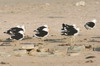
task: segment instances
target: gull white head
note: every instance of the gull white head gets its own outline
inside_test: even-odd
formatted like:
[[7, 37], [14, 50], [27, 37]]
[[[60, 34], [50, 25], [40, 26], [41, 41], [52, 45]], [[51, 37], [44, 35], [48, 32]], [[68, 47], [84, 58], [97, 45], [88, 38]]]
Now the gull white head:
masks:
[[23, 31], [19, 31], [19, 33], [24, 35], [24, 32]]
[[48, 28], [48, 25], [45, 25], [43, 26]]
[[76, 29], [78, 32], [75, 34], [73, 35], [75, 36], [79, 34], [80, 30], [81, 29], [77, 28]]
[[49, 30], [47, 25], [44, 25], [44, 27], [47, 27], [43, 29], [43, 30], [48, 32]]
[[21, 27], [24, 31], [25, 33], [25, 26], [23, 24]]
[[93, 19], [92, 22], [96, 23], [98, 21], [95, 19]]
[[76, 29], [76, 24], [74, 24], [73, 25]]
[[20, 27], [22, 26], [18, 25], [15, 27], [22, 28]]
[[22, 28], [24, 31], [25, 33], [25, 29], [24, 25], [20, 26], [21, 25], [17, 25], [18, 28]]

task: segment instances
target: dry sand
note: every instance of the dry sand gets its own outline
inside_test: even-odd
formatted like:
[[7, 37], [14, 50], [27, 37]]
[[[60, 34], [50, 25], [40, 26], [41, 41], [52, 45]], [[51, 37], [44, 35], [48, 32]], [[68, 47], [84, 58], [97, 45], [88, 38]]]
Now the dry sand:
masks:
[[[0, 51], [10, 51], [18, 47], [19, 46], [14, 46], [14, 44], [29, 43], [43, 43], [47, 45], [44, 47], [54, 48], [54, 47], [59, 45], [60, 44], [64, 44], [68, 43], [68, 39], [65, 40], [60, 42], [59, 40], [55, 42], [50, 41], [52, 42], [46, 41], [48, 42], [42, 41], [34, 37], [32, 37], [34, 33], [33, 34], [33, 30], [37, 28], [39, 26], [46, 24], [49, 26], [50, 30], [50, 35], [45, 39], [50, 39], [55, 40], [64, 38], [64, 36], [61, 36], [60, 32], [61, 26], [62, 23], [71, 24], [76, 24], [80, 29], [80, 34], [76, 37], [75, 44], [78, 45], [91, 45], [94, 47], [100, 46], [100, 25], [99, 27], [100, 21], [100, 0], [82, 0], [86, 2], [85, 6], [75, 6], [76, 3], [80, 1], [81, 0], [0, 0], [0, 35], [0, 39], [3, 40], [7, 39], [9, 36], [3, 33], [3, 32], [12, 27], [18, 25], [25, 25], [26, 31], [26, 35], [27, 35], [33, 38], [20, 41], [16, 41], [9, 43], [12, 45], [10, 46], [0, 46]], [[0, 56], [0, 66], [100, 66], [100, 52], [98, 52], [90, 50], [86, 50], [79, 55], [77, 56], [51, 56], [45, 57], [27, 56], [27, 55], [20, 57], [12, 56], [8, 57], [4, 56]], [[97, 23], [95, 28], [92, 30], [87, 30], [84, 28], [84, 24], [88, 21], [92, 20], [92, 19], [96, 18], [97, 19]], [[95, 58], [91, 59], [86, 59], [87, 56], [91, 56], [89, 55], [95, 56]], [[6, 42], [0, 42], [0, 44], [4, 43], [8, 43]], [[4, 62], [6, 63], [3, 63]]]

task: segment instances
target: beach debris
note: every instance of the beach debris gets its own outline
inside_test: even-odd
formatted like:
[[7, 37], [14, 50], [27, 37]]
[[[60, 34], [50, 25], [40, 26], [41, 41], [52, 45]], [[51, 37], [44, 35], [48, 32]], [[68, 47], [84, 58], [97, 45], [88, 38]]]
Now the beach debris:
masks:
[[87, 57], [86, 58], [86, 59], [95, 58], [95, 56], [89, 56]]
[[81, 54], [79, 53], [72, 53], [68, 54], [68, 56], [77, 56]]
[[86, 38], [84, 38], [84, 40], [89, 40]]
[[50, 6], [50, 3], [45, 3], [46, 6]]
[[86, 45], [85, 48], [87, 49], [91, 49], [92, 47], [92, 45]]
[[0, 64], [8, 64], [10, 63], [6, 62], [1, 61]]
[[93, 60], [89, 60], [84, 63], [93, 63]]
[[67, 51], [68, 47], [71, 47], [69, 46], [55, 46], [53, 52], [54, 55], [57, 56], [63, 56], [67, 55]]
[[95, 47], [97, 48], [93, 48], [93, 51], [100, 51], [100, 47]]
[[29, 53], [30, 56], [38, 56], [42, 57], [45, 56], [49, 56], [51, 54], [47, 52], [38, 52], [34, 50], [31, 50]]
[[60, 44], [57, 46], [70, 46], [70, 44]]
[[42, 48], [38, 50], [40, 50], [40, 52], [48, 52], [50, 50], [47, 48]]
[[77, 6], [85, 6], [86, 4], [86, 2], [84, 1], [80, 1], [75, 4]]
[[68, 52], [72, 53], [79, 52], [80, 52], [85, 49], [85, 46], [83, 45], [81, 46], [71, 46], [68, 48]]
[[95, 2], [97, 5], [100, 4], [100, 2]]
[[12, 53], [12, 55], [16, 56], [20, 56], [18, 57], [23, 56], [28, 54], [27, 50], [25, 50], [15, 49]]
[[68, 53], [65, 51], [56, 50], [55, 52], [54, 50], [54, 55], [57, 56], [64, 56]]
[[67, 50], [68, 55], [70, 56], [74, 56], [79, 55], [84, 49], [85, 51], [85, 46], [83, 45], [81, 46], [70, 46]]
[[20, 49], [27, 50], [29, 50], [30, 48], [30, 50], [35, 48], [34, 45], [35, 44], [21, 44], [21, 45]]
[[31, 50], [28, 54], [31, 56], [48, 56], [52, 54], [48, 51], [50, 51], [48, 48], [40, 47], [37, 46], [37, 48]]

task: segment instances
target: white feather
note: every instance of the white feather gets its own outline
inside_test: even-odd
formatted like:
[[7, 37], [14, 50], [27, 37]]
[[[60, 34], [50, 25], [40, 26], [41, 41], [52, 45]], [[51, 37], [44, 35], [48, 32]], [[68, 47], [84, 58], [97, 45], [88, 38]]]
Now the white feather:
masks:
[[92, 22], [96, 23], [98, 21], [95, 19], [93, 19]]
[[50, 30], [48, 28], [44, 28], [43, 30], [48, 32]]

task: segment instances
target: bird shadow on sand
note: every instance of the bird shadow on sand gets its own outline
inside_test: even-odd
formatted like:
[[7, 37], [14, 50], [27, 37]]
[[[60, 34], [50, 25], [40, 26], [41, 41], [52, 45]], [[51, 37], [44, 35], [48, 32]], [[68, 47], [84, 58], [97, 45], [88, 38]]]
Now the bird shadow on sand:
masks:
[[93, 38], [100, 39], [100, 37], [91, 37]]
[[49, 16], [46, 18], [64, 18], [66, 17], [60, 16]]
[[92, 37], [90, 38], [94, 38], [88, 42], [100, 42], [99, 40], [95, 40], [97, 39], [100, 39], [100, 37]]
[[8, 38], [9, 39], [4, 40], [0, 40], [1, 43], [0, 46], [11, 46], [10, 42], [14, 42]]
[[44, 41], [51, 43], [64, 43], [66, 42], [62, 40], [64, 39], [45, 39]]
[[89, 41], [87, 42], [98, 42], [99, 44], [100, 41], [94, 39]]
[[0, 40], [0, 42], [12, 42], [14, 41], [9, 38], [8, 38], [4, 40]]

